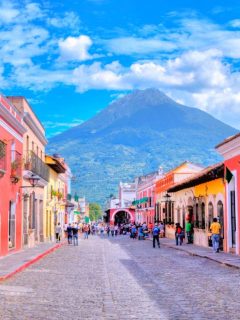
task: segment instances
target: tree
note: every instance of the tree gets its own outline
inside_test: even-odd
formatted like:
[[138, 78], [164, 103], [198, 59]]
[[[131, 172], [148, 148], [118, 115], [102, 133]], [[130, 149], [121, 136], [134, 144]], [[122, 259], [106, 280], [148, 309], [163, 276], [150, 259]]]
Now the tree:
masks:
[[97, 203], [90, 203], [89, 206], [89, 216], [91, 220], [92, 221], [96, 221], [100, 218], [101, 218], [103, 214], [102, 211], [101, 206]]

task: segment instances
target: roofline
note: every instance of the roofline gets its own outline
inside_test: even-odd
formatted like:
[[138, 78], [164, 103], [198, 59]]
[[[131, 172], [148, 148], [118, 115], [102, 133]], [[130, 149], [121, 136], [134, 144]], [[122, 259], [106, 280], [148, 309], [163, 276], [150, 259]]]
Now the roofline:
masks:
[[215, 150], [216, 149], [229, 142], [240, 136], [240, 132], [237, 133], [237, 134], [230, 136], [229, 137], [225, 139], [217, 145], [215, 146]]
[[[167, 189], [168, 192], [176, 192], [178, 191], [183, 190], [192, 186], [194, 186], [194, 181], [195, 182], [206, 175], [213, 170], [224, 168], [224, 164], [225, 163], [221, 162], [214, 165], [207, 167], [198, 173], [197, 173], [193, 176], [182, 181], [172, 186]], [[211, 179], [207, 181], [210, 181], [214, 179]], [[203, 183], [205, 182], [200, 182], [200, 184]], [[193, 182], [193, 185], [190, 184], [192, 184]], [[195, 185], [197, 185], [196, 183]]]
[[14, 96], [7, 96], [8, 99], [8, 97], [11, 98], [19, 98], [25, 100], [25, 101], [28, 105], [31, 110], [34, 114], [38, 121], [44, 131], [45, 131], [45, 128], [42, 123], [38, 116], [36, 114], [32, 107], [29, 103], [27, 99], [23, 96], [18, 96], [12, 95]]

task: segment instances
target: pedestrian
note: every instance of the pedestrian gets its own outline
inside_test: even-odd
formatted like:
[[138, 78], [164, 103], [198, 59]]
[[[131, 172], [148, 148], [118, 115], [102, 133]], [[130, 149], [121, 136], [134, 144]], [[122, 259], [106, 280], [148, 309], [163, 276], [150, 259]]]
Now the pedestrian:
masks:
[[106, 230], [107, 235], [109, 238], [110, 233], [110, 229], [109, 225], [107, 225]]
[[188, 220], [187, 219], [186, 226], [187, 239], [187, 241], [188, 239], [187, 244], [189, 244], [193, 243], [192, 232], [193, 227], [192, 229], [192, 223]]
[[144, 240], [143, 226], [142, 228], [141, 224], [138, 228], [138, 240]]
[[55, 228], [56, 242], [60, 242], [61, 238], [62, 229], [60, 224], [59, 222]]
[[86, 223], [83, 227], [84, 235], [84, 239], [88, 239], [89, 231], [89, 227]]
[[165, 234], [165, 227], [162, 221], [161, 220], [159, 224], [160, 234], [160, 238], [163, 238]]
[[102, 224], [100, 228], [100, 234], [103, 239], [104, 236], [104, 225]]
[[115, 232], [113, 224], [110, 228], [111, 234], [113, 238], [114, 236], [114, 230]]
[[160, 249], [160, 243], [159, 238], [160, 230], [156, 222], [155, 225], [152, 230], [153, 240], [153, 248], [155, 248], [155, 242], [157, 241], [158, 246]]
[[68, 244], [72, 244], [72, 238], [73, 232], [72, 227], [70, 222], [67, 228], [68, 243]]
[[219, 222], [218, 223], [217, 218], [213, 218], [213, 221], [210, 227], [210, 229], [212, 233], [212, 241], [213, 251], [217, 253], [219, 252], [219, 248], [220, 236], [221, 226]]
[[95, 235], [95, 228], [94, 224], [92, 224], [91, 229], [91, 234], [94, 235]]
[[116, 237], [118, 234], [118, 225], [115, 225], [114, 229], [115, 235]]
[[184, 238], [183, 231], [183, 230], [181, 226], [180, 227], [180, 223], [176, 223], [175, 236], [176, 241], [176, 245], [180, 244], [181, 246], [183, 242], [183, 236]]
[[78, 229], [79, 231], [78, 226], [78, 225], [79, 224], [75, 223], [72, 229], [73, 233], [73, 243], [75, 247], [75, 245], [78, 246]]
[[131, 233], [130, 236], [132, 239], [136, 239], [137, 234], [137, 230], [135, 225], [133, 225], [131, 229]]

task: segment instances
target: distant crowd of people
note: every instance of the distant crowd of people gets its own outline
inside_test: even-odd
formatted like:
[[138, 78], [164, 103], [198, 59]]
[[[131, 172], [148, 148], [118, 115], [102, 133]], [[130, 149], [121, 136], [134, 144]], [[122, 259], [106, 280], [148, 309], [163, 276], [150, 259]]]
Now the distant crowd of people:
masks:
[[[165, 224], [161, 221], [158, 223], [153, 224], [141, 223], [130, 223], [108, 224], [101, 222], [94, 222], [90, 224], [82, 223], [70, 223], [64, 227], [64, 232], [69, 244], [73, 244], [74, 246], [78, 246], [79, 235], [82, 234], [84, 239], [88, 239], [89, 235], [98, 235], [103, 238], [106, 236], [109, 237], [116, 237], [119, 235], [129, 235], [131, 239], [143, 240], [152, 236], [153, 249], [157, 245], [160, 249], [160, 242], [159, 238], [163, 238], [165, 235]], [[190, 221], [186, 221], [185, 231], [179, 222], [175, 224], [175, 237], [176, 245], [182, 245], [186, 235], [187, 240], [186, 244], [193, 244], [193, 231], [194, 233], [193, 223]], [[212, 223], [210, 227], [211, 233], [211, 239], [212, 245], [214, 252], [219, 252], [219, 244], [220, 240], [221, 226], [217, 219], [218, 218], [214, 218]], [[56, 242], [61, 242], [62, 230], [60, 223], [58, 223], [55, 229], [56, 238]]]

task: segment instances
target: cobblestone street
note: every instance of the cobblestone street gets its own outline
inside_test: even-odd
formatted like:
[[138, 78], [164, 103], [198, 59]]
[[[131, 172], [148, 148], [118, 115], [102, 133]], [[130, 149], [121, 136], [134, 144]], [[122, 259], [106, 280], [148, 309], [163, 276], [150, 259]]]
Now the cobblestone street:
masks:
[[233, 268], [227, 267], [206, 259], [191, 256], [184, 252], [164, 247], [153, 249], [151, 241], [143, 241], [133, 240], [126, 236], [121, 236], [116, 238], [104, 239], [94, 236], [85, 241], [81, 239], [78, 247], [64, 246], [12, 278], [0, 284], [0, 319], [14, 319], [18, 320], [41, 319], [127, 319], [222, 319], [235, 320], [239, 319], [240, 271]]

